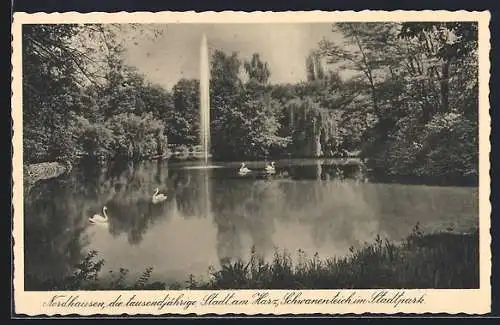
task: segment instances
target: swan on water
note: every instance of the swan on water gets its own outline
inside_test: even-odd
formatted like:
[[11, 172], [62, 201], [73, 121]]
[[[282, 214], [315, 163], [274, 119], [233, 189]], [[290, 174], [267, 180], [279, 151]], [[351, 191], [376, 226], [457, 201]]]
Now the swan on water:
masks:
[[89, 222], [94, 223], [107, 223], [108, 221], [107, 208], [105, 205], [102, 209], [102, 214], [104, 215], [96, 214], [89, 218]]
[[275, 171], [275, 163], [273, 160], [270, 165], [268, 164], [266, 165], [265, 170], [268, 173], [274, 173]]
[[152, 203], [155, 204], [165, 201], [167, 198], [167, 196], [166, 195], [161, 193], [159, 195], [159, 188], [157, 188], [156, 187], [155, 192], [152, 197]]
[[245, 162], [244, 164], [242, 161], [241, 166], [239, 170], [239, 174], [246, 174], [250, 172], [251, 170], [247, 168]]

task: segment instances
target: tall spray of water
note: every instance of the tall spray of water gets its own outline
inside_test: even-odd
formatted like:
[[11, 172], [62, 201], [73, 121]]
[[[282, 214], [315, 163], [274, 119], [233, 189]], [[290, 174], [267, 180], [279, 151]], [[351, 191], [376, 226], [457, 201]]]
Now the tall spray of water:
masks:
[[200, 50], [200, 139], [203, 150], [205, 166], [208, 162], [210, 143], [210, 109], [209, 86], [210, 75], [209, 58], [206, 34], [204, 34], [202, 38]]

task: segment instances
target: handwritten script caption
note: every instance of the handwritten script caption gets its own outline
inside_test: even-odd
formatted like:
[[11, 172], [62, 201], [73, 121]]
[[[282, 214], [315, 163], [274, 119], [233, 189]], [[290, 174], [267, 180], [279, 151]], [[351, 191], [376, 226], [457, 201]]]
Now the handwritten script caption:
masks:
[[161, 311], [170, 312], [174, 309], [194, 310], [199, 307], [222, 306], [242, 306], [247, 305], [272, 307], [276, 308], [287, 305], [350, 305], [379, 304], [389, 305], [395, 308], [405, 305], [425, 303], [425, 293], [412, 293], [405, 291], [394, 291], [383, 290], [375, 292], [365, 293], [355, 291], [335, 291], [325, 296], [317, 297], [309, 293], [305, 294], [301, 291], [293, 291], [278, 294], [267, 291], [260, 291], [250, 295], [235, 292], [208, 292], [200, 298], [184, 293], [159, 293], [153, 296], [142, 297], [136, 293], [121, 293], [107, 300], [98, 298], [94, 299], [81, 296], [77, 294], [61, 294], [53, 295], [41, 305], [46, 309], [75, 308], [104, 310], [105, 309], [121, 309], [125, 308], [136, 309], [152, 308]]

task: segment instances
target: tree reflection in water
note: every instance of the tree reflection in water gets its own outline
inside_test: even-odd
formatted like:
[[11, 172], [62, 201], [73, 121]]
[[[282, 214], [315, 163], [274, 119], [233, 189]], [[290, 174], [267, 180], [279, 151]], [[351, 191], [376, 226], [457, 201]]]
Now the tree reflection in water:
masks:
[[[208, 268], [213, 260], [223, 263], [229, 260], [246, 259], [253, 246], [256, 255], [271, 257], [275, 246], [293, 252], [300, 248], [311, 255], [317, 251], [330, 257], [345, 254], [351, 246], [360, 246], [379, 234], [397, 240], [406, 236], [417, 222], [438, 227], [442, 223], [455, 220], [464, 224], [477, 219], [477, 189], [363, 183], [349, 179], [355, 171], [352, 167], [343, 169], [320, 162], [283, 166], [279, 164], [277, 174], [271, 177], [238, 177], [236, 166], [210, 170], [189, 169], [164, 162], [154, 162], [133, 164], [121, 163], [105, 168], [96, 167], [90, 164], [74, 170], [71, 175], [38, 183], [25, 192], [25, 285], [27, 290], [36, 289], [41, 279], [52, 281], [55, 276], [62, 278], [86, 255], [86, 248], [103, 247], [113, 267], [120, 267], [122, 262], [140, 267], [157, 266], [167, 273], [171, 271], [170, 266], [156, 259], [162, 254], [169, 254], [165, 259], [180, 266], [179, 273], [189, 274], [194, 269]], [[108, 237], [88, 236], [94, 231], [89, 229], [88, 217], [101, 211], [104, 205], [108, 208], [109, 224], [104, 232]], [[161, 204], [153, 205], [151, 199], [156, 186], [169, 197]], [[109, 241], [114, 237], [126, 239], [131, 249], [122, 249], [118, 240]], [[192, 249], [198, 256], [183, 256]], [[170, 246], [167, 251], [161, 248], [167, 241]], [[142, 252], [141, 242], [148, 249], [147, 254]]]
[[156, 173], [152, 174], [145, 170], [143, 165], [115, 165], [104, 169], [88, 163], [76, 170], [71, 175], [55, 179], [39, 182], [26, 191], [24, 196], [25, 266], [25, 286], [27, 290], [43, 282], [54, 283], [70, 273], [75, 265], [86, 255], [82, 248], [92, 243], [84, 231], [89, 226], [88, 217], [101, 211], [104, 206], [108, 207], [109, 223], [109, 231], [114, 237], [126, 232], [130, 244], [139, 244], [150, 223], [161, 217], [169, 217], [169, 201], [156, 205], [151, 204], [151, 196], [155, 187], [162, 187], [162, 168], [157, 169]]
[[243, 250], [242, 239], [246, 234], [249, 238], [256, 254], [261, 255], [267, 255], [273, 248], [274, 218], [280, 215], [281, 206], [283, 202], [283, 195], [278, 182], [270, 180], [233, 180], [230, 185], [226, 182], [216, 184], [215, 189], [217, 193], [213, 202], [213, 209], [214, 221], [217, 225], [217, 252], [221, 262], [231, 259], [240, 259], [247, 256], [250, 250]]
[[[167, 220], [176, 214], [185, 219], [201, 218], [210, 214], [216, 226], [216, 250], [220, 262], [244, 258], [253, 246], [255, 253], [262, 256], [269, 255], [276, 244], [273, 238], [276, 232], [276, 223], [301, 223], [310, 229], [316, 247], [320, 247], [334, 235], [337, 243], [343, 238], [345, 243], [352, 243], [356, 235], [361, 223], [352, 211], [356, 209], [365, 213], [367, 209], [359, 208], [361, 200], [353, 194], [349, 187], [340, 187], [333, 182], [323, 182], [325, 173], [335, 177], [335, 171], [316, 163], [308, 168], [287, 168], [286, 172], [297, 180], [282, 179], [278, 176], [261, 179], [242, 179], [228, 177], [227, 172], [221, 175], [208, 170], [194, 170], [174, 168], [169, 172], [169, 166], [161, 162], [135, 164], [119, 162], [106, 168], [101, 168], [88, 164], [77, 170], [69, 177], [40, 184], [27, 196], [26, 205], [26, 260], [27, 278], [31, 272], [44, 276], [67, 272], [82, 258], [82, 247], [87, 246], [89, 239], [83, 240], [88, 216], [101, 212], [103, 205], [108, 208], [109, 223], [108, 232], [115, 237], [125, 234], [130, 245], [140, 244], [149, 228], [159, 219]], [[168, 200], [155, 206], [151, 202], [151, 196], [156, 186], [168, 193]], [[54, 263], [46, 264], [47, 259], [54, 259]], [[309, 180], [303, 182], [300, 176]], [[41, 258], [43, 251], [47, 257]]]
[[171, 204], [170, 200], [165, 201], [158, 204], [153, 204], [151, 200], [154, 189], [157, 187], [165, 191], [165, 186], [163, 180], [163, 169], [161, 164], [157, 164], [154, 173], [150, 173], [147, 167], [143, 164], [138, 164], [134, 166], [128, 165], [127, 168], [113, 178], [109, 178], [105, 183], [108, 192], [107, 199], [102, 205], [108, 207], [109, 223], [109, 232], [114, 236], [118, 236], [126, 232], [129, 244], [136, 245], [140, 243], [150, 224], [154, 223], [157, 218], [170, 218]]
[[83, 213], [85, 206], [88, 202], [79, 198], [77, 193], [73, 193], [72, 182], [61, 180], [52, 180], [39, 183], [32, 187], [30, 193], [24, 197], [24, 252], [25, 286], [27, 290], [41, 282], [51, 283], [55, 283], [60, 277], [68, 274], [72, 269], [83, 257], [81, 246], [85, 244], [88, 239], [82, 236], [85, 228], [85, 221]]

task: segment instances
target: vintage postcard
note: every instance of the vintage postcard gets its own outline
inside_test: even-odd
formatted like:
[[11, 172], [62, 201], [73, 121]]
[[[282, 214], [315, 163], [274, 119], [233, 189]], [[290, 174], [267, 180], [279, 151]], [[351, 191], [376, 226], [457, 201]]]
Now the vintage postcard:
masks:
[[405, 11], [313, 12], [285, 12], [35, 13], [15, 13], [13, 23], [13, 200], [14, 302], [16, 315], [95, 315], [246, 314], [447, 313], [488, 314], [491, 305], [489, 89], [490, 12]]

